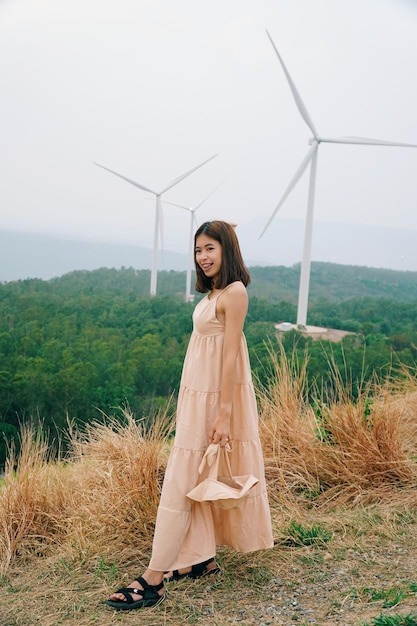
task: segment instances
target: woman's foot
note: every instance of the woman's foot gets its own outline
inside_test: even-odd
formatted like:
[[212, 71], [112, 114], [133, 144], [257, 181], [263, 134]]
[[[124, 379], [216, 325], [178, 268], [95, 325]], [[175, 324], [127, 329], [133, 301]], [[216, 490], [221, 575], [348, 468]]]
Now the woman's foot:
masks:
[[165, 599], [163, 580], [163, 574], [160, 572], [155, 572], [147, 569], [143, 576], [137, 577], [129, 587], [122, 588], [110, 596], [106, 603], [113, 608], [120, 610], [129, 610], [156, 606]]
[[195, 579], [212, 574], [220, 573], [220, 569], [214, 559], [214, 558], [209, 559], [209, 560], [184, 568], [177, 570], [166, 572], [164, 576], [164, 580], [168, 582], [173, 581], [179, 580], [183, 578], [190, 578]]

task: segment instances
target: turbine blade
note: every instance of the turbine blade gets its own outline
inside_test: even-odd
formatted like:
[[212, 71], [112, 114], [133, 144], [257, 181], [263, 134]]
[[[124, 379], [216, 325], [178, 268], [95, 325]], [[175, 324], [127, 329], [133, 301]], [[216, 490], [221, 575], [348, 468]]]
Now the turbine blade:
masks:
[[164, 204], [168, 204], [174, 206], [193, 212], [195, 211], [202, 206], [202, 204], [206, 202], [225, 181], [222, 181], [219, 185], [214, 188], [200, 203], [193, 208], [191, 207], [186, 206], [173, 202], [165, 200], [163, 202]]
[[162, 200], [163, 204], [168, 204], [180, 208], [184, 209], [188, 211], [192, 211], [192, 209], [186, 206], [180, 204], [165, 200]]
[[217, 156], [217, 154], [215, 154], [208, 159], [193, 168], [180, 176], [173, 181], [164, 189], [160, 192], [162, 194], [176, 185], [184, 179], [190, 175]]
[[93, 162], [95, 165], [117, 176], [136, 187], [148, 192], [155, 194], [157, 193], [155, 191], [128, 178], [123, 175], [104, 166], [96, 162]]
[[370, 138], [351, 136], [345, 136], [347, 137], [333, 138], [320, 138], [320, 142], [331, 143], [338, 143], [360, 145], [373, 145], [380, 146], [403, 147], [412, 147], [416, 148], [417, 144], [411, 144]]
[[195, 211], [199, 208], [216, 192], [224, 183], [226, 179], [223, 181], [218, 185], [193, 209]]
[[316, 142], [314, 142], [311, 148], [310, 148], [302, 162], [296, 171], [279, 202], [259, 237], [260, 240], [268, 228], [276, 214], [283, 204], [305, 171], [314, 154], [317, 150], [319, 144]]
[[267, 35], [273, 47], [282, 67], [288, 82], [294, 98], [295, 102], [300, 113], [305, 122], [312, 132], [314, 137], [318, 139], [318, 134], [314, 124], [300, 95], [291, 76], [288, 71], [272, 38], [267, 29], [266, 31]]

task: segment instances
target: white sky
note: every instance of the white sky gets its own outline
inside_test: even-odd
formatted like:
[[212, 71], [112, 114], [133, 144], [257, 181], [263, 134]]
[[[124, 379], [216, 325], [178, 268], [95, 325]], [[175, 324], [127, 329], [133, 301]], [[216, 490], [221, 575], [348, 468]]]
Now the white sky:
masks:
[[[255, 242], [308, 148], [310, 131], [300, 117], [284, 75], [264, 30], [268, 28], [320, 134], [329, 137], [356, 135], [417, 144], [417, 0], [0, 0], [0, 229], [27, 230], [152, 245], [155, 198], [94, 166], [94, 160], [158, 191], [176, 177], [216, 153], [220, 156], [163, 196], [168, 200], [194, 207], [220, 183], [224, 183], [198, 212], [198, 221], [219, 217], [251, 226]], [[320, 221], [417, 231], [417, 149], [357, 146], [320, 145], [315, 218]], [[272, 245], [282, 219], [305, 220], [308, 178], [306, 174], [274, 220], [261, 245]], [[184, 211], [165, 206], [165, 248], [185, 250], [189, 220]]]

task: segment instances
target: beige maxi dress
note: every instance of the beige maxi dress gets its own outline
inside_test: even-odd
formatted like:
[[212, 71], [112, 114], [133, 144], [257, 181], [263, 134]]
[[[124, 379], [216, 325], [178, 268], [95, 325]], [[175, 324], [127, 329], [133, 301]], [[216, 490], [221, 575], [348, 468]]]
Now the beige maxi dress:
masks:
[[263, 457], [258, 432], [258, 418], [247, 347], [243, 332], [237, 359], [237, 371], [231, 418], [232, 451], [230, 457], [233, 475], [253, 474], [260, 480], [239, 507], [231, 510], [222, 510], [205, 503], [193, 503], [185, 496], [198, 482], [198, 468], [208, 444], [209, 430], [218, 413], [221, 385], [224, 326], [216, 317], [217, 302], [225, 289], [212, 298], [206, 296], [196, 305], [193, 316], [193, 329], [184, 363], [177, 406], [176, 433], [166, 470], [157, 517], [150, 568], [159, 571], [171, 571], [204, 561], [215, 555], [217, 545], [230, 546], [241, 553], [273, 547], [271, 519], [265, 481]]

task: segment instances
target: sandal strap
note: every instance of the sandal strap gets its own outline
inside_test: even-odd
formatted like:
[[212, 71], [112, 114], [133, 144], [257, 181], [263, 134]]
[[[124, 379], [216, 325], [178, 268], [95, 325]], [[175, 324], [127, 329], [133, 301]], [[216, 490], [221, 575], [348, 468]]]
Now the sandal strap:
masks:
[[135, 601], [132, 596], [131, 593], [135, 593], [137, 594], [141, 592], [143, 590], [134, 589], [136, 588], [130, 588], [124, 587], [117, 590], [116, 593], [120, 593], [123, 594], [126, 599], [127, 604], [131, 604]]
[[164, 587], [163, 580], [160, 584], [153, 586], [148, 584], [146, 580], [140, 576], [135, 579], [135, 581], [142, 585], [143, 589], [138, 588], [134, 587], [125, 587], [118, 589], [116, 593], [121, 593], [125, 596], [127, 604], [132, 604], [138, 600], [134, 600], [131, 594], [140, 595], [145, 602], [149, 593], [159, 595], [156, 593]]
[[206, 571], [207, 567], [210, 563], [214, 562], [214, 558], [212, 557], [206, 561], [193, 565], [191, 569], [191, 576], [199, 576], [202, 574]]
[[142, 585], [143, 589], [136, 589], [134, 592], [137, 594], [142, 594], [143, 591], [148, 590], [155, 592], [155, 593], [160, 590], [164, 587], [164, 581], [163, 581], [157, 585], [149, 585], [145, 579], [141, 576], [135, 578], [135, 582], [137, 582]]

